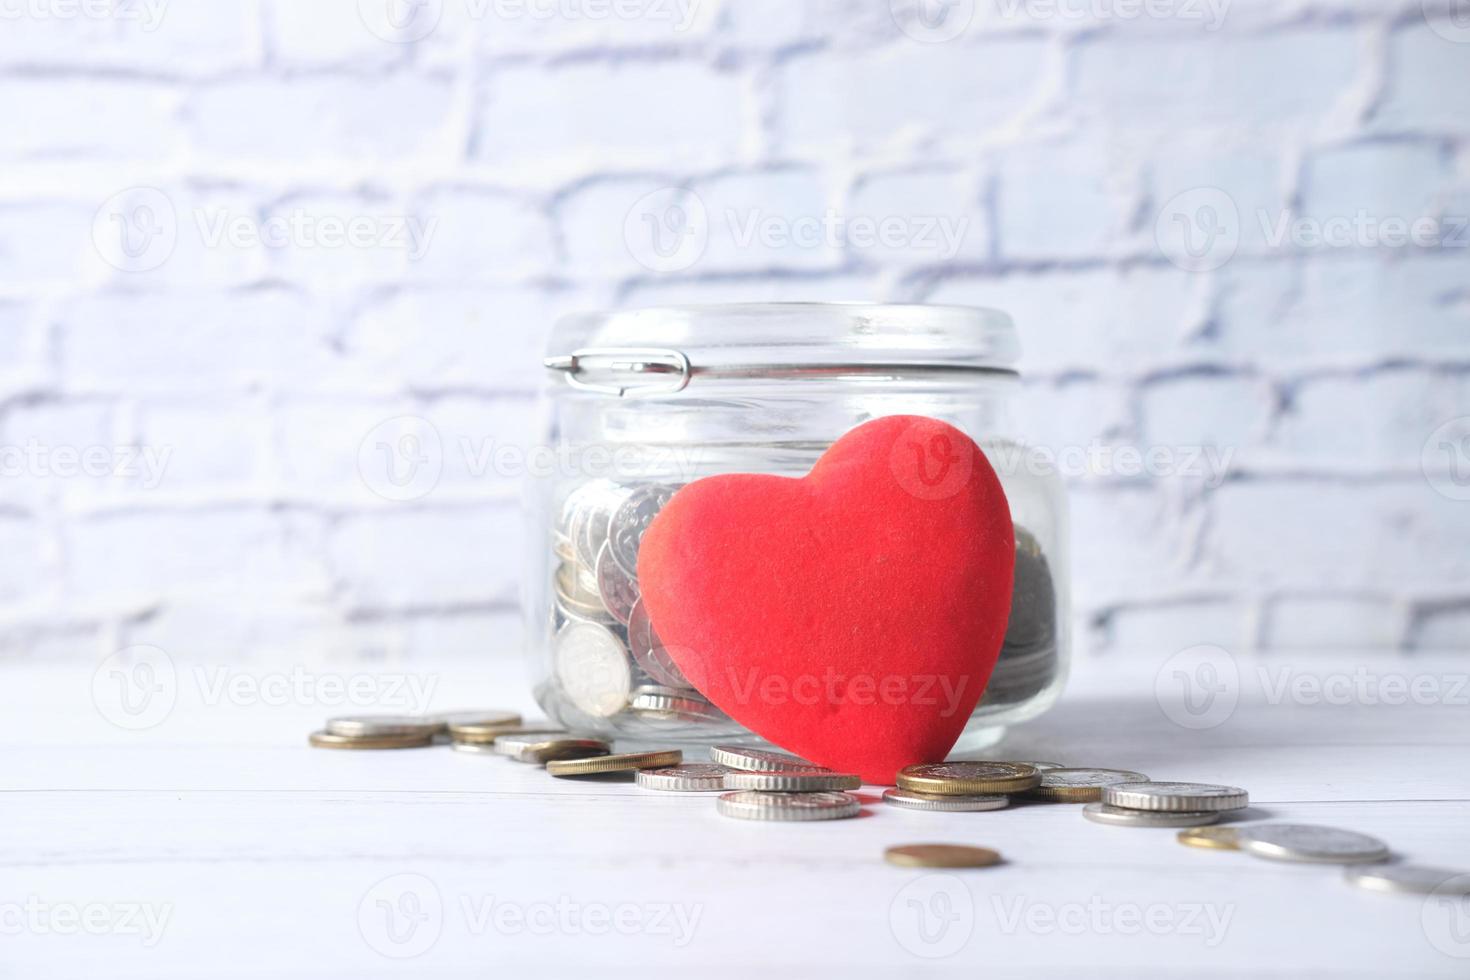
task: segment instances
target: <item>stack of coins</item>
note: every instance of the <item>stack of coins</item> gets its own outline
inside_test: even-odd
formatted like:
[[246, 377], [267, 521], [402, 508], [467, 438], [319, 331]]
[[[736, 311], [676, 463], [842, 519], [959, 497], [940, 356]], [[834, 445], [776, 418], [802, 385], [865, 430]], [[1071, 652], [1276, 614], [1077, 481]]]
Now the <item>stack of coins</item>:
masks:
[[1194, 827], [1217, 822], [1224, 813], [1245, 808], [1249, 801], [1247, 791], [1236, 787], [1198, 783], [1178, 782], [1135, 781], [1110, 783], [1101, 787], [1101, 800], [1087, 804], [1083, 810], [1084, 817], [1092, 821], [1114, 826], [1141, 827]]
[[644, 531], [679, 487], [661, 483], [625, 485], [601, 478], [578, 486], [564, 501], [551, 540], [556, 563], [553, 577], [552, 662], [557, 704], [572, 710], [558, 713], [593, 724], [608, 719], [639, 723], [645, 728], [687, 724], [709, 728], [731, 728], [731, 722], [686, 680], [655, 631], [641, 600], [637, 574], [638, 551]]
[[312, 733], [308, 741], [313, 747], [352, 750], [416, 748], [432, 745], [436, 736], [444, 730], [443, 723], [434, 718], [400, 715], [365, 715], [329, 719], [324, 730]]
[[996, 810], [1008, 806], [1012, 795], [1032, 790], [1041, 783], [1041, 770], [1027, 763], [975, 761], [951, 762], [911, 765], [897, 773], [897, 788], [884, 791], [884, 803], [901, 808], [943, 812]]
[[721, 788], [734, 791], [722, 794], [717, 801], [717, 810], [722, 815], [737, 819], [790, 822], [841, 819], [857, 816], [861, 811], [861, 800], [846, 791], [860, 787], [862, 781], [855, 775], [835, 772], [783, 753], [722, 745], [711, 748], [711, 758], [724, 769]]

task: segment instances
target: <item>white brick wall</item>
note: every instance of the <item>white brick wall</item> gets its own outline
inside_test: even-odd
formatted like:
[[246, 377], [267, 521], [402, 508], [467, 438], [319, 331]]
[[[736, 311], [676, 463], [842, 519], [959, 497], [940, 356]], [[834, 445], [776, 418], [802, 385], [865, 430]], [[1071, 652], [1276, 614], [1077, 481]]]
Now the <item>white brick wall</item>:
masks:
[[[0, 28], [0, 440], [0, 657], [94, 658], [131, 642], [220, 657], [376, 661], [512, 651], [521, 553], [516, 481], [487, 476], [461, 448], [531, 442], [542, 331], [568, 309], [672, 302], [806, 298], [952, 302], [1002, 306], [1017, 315], [1027, 350], [1025, 403], [1037, 441], [1050, 445], [1206, 447], [1230, 456], [1219, 478], [1094, 476], [1074, 481], [1075, 584], [1082, 650], [1121, 654], [1214, 641], [1236, 647], [1464, 646], [1470, 638], [1470, 330], [1470, 166], [1470, 37], [1464, 0], [600, 0], [431, 0], [394, 30], [388, 0], [31, 0], [5, 6]], [[687, 187], [710, 214], [953, 221], [953, 248], [746, 243], [716, 219], [706, 248], [656, 272], [624, 235], [630, 208], [669, 187]], [[429, 418], [448, 452], [435, 492], [397, 505], [363, 485], [357, 455], [374, 427], [403, 415]], [[1458, 238], [1447, 245], [1383, 246], [1366, 237], [1425, 218]], [[1337, 219], [1348, 239], [1328, 246], [1309, 237]]]

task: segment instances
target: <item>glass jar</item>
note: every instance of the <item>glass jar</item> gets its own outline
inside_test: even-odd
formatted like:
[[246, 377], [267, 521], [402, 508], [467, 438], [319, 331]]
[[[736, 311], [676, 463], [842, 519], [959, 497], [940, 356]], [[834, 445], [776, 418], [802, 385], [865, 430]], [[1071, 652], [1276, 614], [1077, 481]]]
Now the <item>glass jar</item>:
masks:
[[898, 414], [940, 418], [972, 436], [990, 460], [1006, 493], [1016, 534], [1016, 562], [1010, 622], [995, 671], [956, 748], [974, 749], [997, 740], [1007, 726], [1033, 717], [1054, 703], [1064, 683], [1070, 645], [1066, 506], [1063, 488], [1055, 473], [1027, 471], [1025, 443], [1010, 410], [1018, 387], [1016, 334], [1009, 317], [999, 311], [941, 306], [783, 303], [652, 309], [564, 318], [553, 331], [546, 363], [550, 382], [542, 402], [546, 459], [531, 484], [531, 548], [526, 605], [530, 665], [537, 699], [549, 716], [569, 728], [636, 743], [760, 742], [691, 687], [661, 644], [639, 598], [635, 560], [642, 530], [678, 487], [701, 477], [737, 472], [802, 477], [837, 438], [866, 420]]

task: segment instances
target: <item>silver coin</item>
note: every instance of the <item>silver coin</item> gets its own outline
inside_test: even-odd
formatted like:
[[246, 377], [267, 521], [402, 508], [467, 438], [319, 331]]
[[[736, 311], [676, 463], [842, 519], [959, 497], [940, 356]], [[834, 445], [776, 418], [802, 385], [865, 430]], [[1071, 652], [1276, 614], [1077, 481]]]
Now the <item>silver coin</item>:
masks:
[[1268, 824], [1243, 825], [1237, 832], [1238, 848], [1255, 856], [1277, 860], [1318, 863], [1361, 863], [1381, 861], [1390, 856], [1388, 846], [1379, 839], [1356, 832], [1318, 825]]
[[523, 763], [543, 764], [549, 761], [589, 758], [610, 754], [610, 744], [600, 739], [571, 736], [567, 737], [548, 736], [518, 744], [509, 757]]
[[657, 683], [673, 688], [690, 688], [690, 684], [655, 631], [645, 606], [639, 597], [633, 604], [627, 621], [630, 652], [641, 670]]
[[917, 793], [891, 788], [884, 791], [883, 800], [887, 804], [907, 809], [942, 812], [976, 812], [1002, 809], [1009, 805], [1010, 797], [1002, 794], [945, 795]]
[[687, 763], [676, 766], [653, 770], [640, 770], [635, 777], [636, 784], [644, 788], [665, 791], [724, 791], [723, 776], [732, 771], [728, 767], [711, 763]]
[[725, 722], [729, 718], [710, 702], [691, 691], [672, 691], [666, 688], [644, 688], [636, 689], [629, 703], [629, 709], [644, 719], [658, 721]]
[[485, 742], [475, 742], [451, 741], [451, 747], [453, 751], [469, 754], [490, 755], [498, 755], [502, 754], [493, 743]]
[[710, 748], [710, 758], [715, 762], [731, 768], [746, 771], [795, 770], [828, 772], [828, 770], [786, 753], [728, 745], [717, 745]]
[[1028, 765], [1039, 771], [1043, 771], [1066, 768], [1071, 768], [1062, 763], [1028, 760], [1003, 760], [1014, 765]]
[[434, 718], [419, 716], [383, 714], [340, 717], [327, 720], [326, 729], [330, 734], [352, 738], [362, 737], [435, 734], [444, 730], [444, 726]]
[[1404, 864], [1374, 864], [1345, 868], [1345, 877], [1350, 883], [1372, 891], [1412, 894], [1436, 894], [1443, 897], [1470, 896], [1470, 874], [1441, 868]]
[[599, 595], [603, 605], [612, 616], [624, 625], [628, 625], [634, 604], [638, 602], [639, 596], [637, 585], [612, 559], [609, 544], [604, 544], [597, 558], [596, 577]]
[[659, 484], [649, 484], [637, 488], [623, 501], [615, 512], [609, 525], [608, 540], [614, 561], [636, 584], [638, 553], [642, 538], [652, 521], [677, 491], [676, 487]]
[[612, 514], [632, 491], [609, 480], [595, 480], [586, 485], [587, 492], [572, 519], [569, 533], [578, 562], [587, 569], [595, 568], [597, 556], [606, 541]]
[[1244, 789], [1222, 785], [1182, 782], [1142, 781], [1105, 785], [1102, 794], [1102, 802], [1112, 806], [1155, 811], [1225, 811], [1243, 808], [1248, 805], [1248, 794]]
[[495, 753], [500, 755], [515, 758], [526, 746], [552, 739], [571, 737], [571, 733], [564, 729], [547, 729], [504, 734], [496, 736], [492, 743]]
[[564, 627], [555, 637], [553, 656], [556, 675], [562, 689], [576, 707], [594, 717], [610, 717], [627, 706], [631, 691], [632, 675], [625, 649], [616, 635], [606, 628], [597, 624], [573, 622]]
[[1139, 772], [1096, 768], [1059, 768], [1042, 771], [1040, 784], [1027, 793], [1033, 798], [1072, 802], [1093, 801], [1100, 799], [1101, 789], [1107, 785], [1128, 782], [1143, 782], [1147, 780], [1147, 776]]
[[858, 789], [862, 783], [858, 776], [849, 774], [832, 772], [818, 772], [797, 769], [789, 770], [731, 771], [724, 778], [725, 788], [733, 790], [754, 790], [776, 792], [814, 792]]
[[1109, 805], [1100, 801], [1083, 805], [1083, 815], [1091, 821], [1114, 826], [1147, 827], [1193, 827], [1215, 823], [1222, 817], [1220, 811], [1155, 811], [1131, 809]]
[[718, 812], [725, 816], [739, 819], [773, 821], [812, 821], [838, 819], [856, 816], [862, 808], [859, 799], [845, 792], [815, 792], [775, 793], [745, 790], [722, 794], [717, 801]]

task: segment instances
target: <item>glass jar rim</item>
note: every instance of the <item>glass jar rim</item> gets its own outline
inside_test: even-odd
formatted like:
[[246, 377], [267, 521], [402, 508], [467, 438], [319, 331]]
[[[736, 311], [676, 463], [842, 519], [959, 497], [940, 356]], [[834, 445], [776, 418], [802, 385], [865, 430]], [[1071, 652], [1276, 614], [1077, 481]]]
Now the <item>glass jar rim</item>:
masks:
[[655, 307], [608, 313], [573, 314], [561, 319], [553, 331], [545, 363], [578, 389], [613, 394], [665, 394], [680, 391], [696, 378], [738, 379], [904, 377], [973, 372], [1014, 375], [1020, 349], [1012, 319], [1001, 310], [951, 305], [868, 303], [785, 302]]

